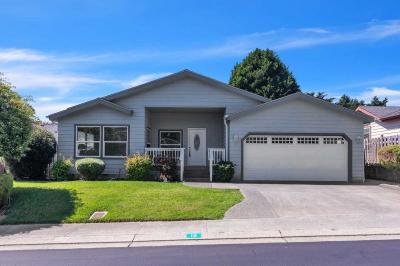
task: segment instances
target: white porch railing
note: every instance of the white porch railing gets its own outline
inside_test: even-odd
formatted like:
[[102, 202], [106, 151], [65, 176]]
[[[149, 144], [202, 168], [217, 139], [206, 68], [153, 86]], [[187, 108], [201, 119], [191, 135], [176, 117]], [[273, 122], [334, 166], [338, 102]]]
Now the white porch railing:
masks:
[[208, 151], [209, 170], [210, 176], [210, 182], [212, 182], [213, 172], [213, 166], [217, 164], [218, 162], [227, 160], [226, 159], [225, 150], [224, 148], [209, 148]]
[[180, 180], [183, 181], [184, 165], [184, 148], [145, 148], [145, 154], [149, 156], [152, 160], [153, 164], [157, 163], [154, 161], [158, 158], [168, 158], [176, 160], [178, 165], [180, 166]]

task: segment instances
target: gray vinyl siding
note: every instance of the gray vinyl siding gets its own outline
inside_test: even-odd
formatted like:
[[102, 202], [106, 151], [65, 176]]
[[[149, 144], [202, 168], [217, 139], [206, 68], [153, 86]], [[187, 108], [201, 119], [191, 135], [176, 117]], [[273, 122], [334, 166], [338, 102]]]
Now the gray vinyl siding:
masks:
[[[352, 163], [353, 180], [364, 180], [364, 163], [362, 139], [363, 133], [363, 122], [339, 112], [332, 111], [316, 105], [300, 100], [293, 100], [273, 107], [260, 110], [232, 120], [230, 123], [230, 137], [229, 141], [230, 153], [230, 160], [236, 164], [235, 175], [235, 179], [240, 179], [241, 167], [241, 140], [247, 133], [252, 132], [297, 133], [345, 133], [352, 141], [352, 148], [353, 152]], [[240, 141], [233, 141], [238, 138]]]
[[[75, 139], [75, 125], [130, 125], [130, 130], [132, 131], [133, 124], [131, 124], [131, 116], [124, 115], [118, 112], [102, 106], [97, 106], [85, 110], [85, 112], [80, 112], [60, 119], [58, 123], [59, 130], [58, 139], [58, 159], [74, 159], [75, 145], [74, 141]], [[124, 160], [115, 158], [111, 159], [103, 158], [106, 164], [106, 168], [103, 174], [113, 174], [124, 173]], [[128, 150], [132, 151], [133, 147], [132, 142], [130, 141]]]
[[210, 85], [189, 79], [184, 79], [173, 83], [149, 90], [133, 96], [116, 100], [115, 103], [133, 109], [134, 113], [131, 119], [132, 129], [131, 134], [132, 148], [131, 152], [136, 152], [143, 153], [145, 145], [145, 127], [146, 123], [145, 118], [146, 108], [157, 107], [190, 108], [225, 108], [226, 114], [232, 114], [260, 104], [260, 102], [228, 91], [220, 88], [211, 87]]
[[[152, 128], [151, 135], [151, 147], [158, 147], [159, 141], [159, 136], [158, 134], [159, 130], [182, 130], [183, 136], [182, 140], [183, 148], [187, 148], [188, 139], [188, 128], [206, 128], [206, 144], [207, 148], [224, 148], [224, 133], [223, 112], [173, 112], [169, 111], [161, 112], [159, 111], [155, 112], [151, 111], [150, 114], [150, 127]], [[186, 157], [187, 160], [187, 153], [185, 153]]]
[[[130, 126], [129, 153], [143, 153], [145, 146], [145, 135], [146, 127], [151, 124], [148, 108], [155, 107], [198, 108], [224, 108], [227, 114], [232, 114], [260, 104], [261, 102], [226, 90], [218, 87], [213, 87], [207, 84], [187, 78], [156, 88], [116, 100], [114, 102], [125, 107], [133, 110], [133, 115], [129, 116], [103, 106], [92, 107], [59, 119], [58, 124], [59, 128], [58, 147], [58, 158], [74, 158], [74, 124], [122, 124]], [[106, 167], [105, 174], [117, 174], [123, 170], [124, 159], [104, 159], [106, 163]], [[204, 124], [208, 127], [213, 128], [219, 132], [218, 126]], [[156, 130], [157, 126], [152, 123], [154, 127], [152, 130], [152, 135], [156, 134]], [[215, 141], [216, 144], [221, 142], [221, 138], [219, 134]], [[191, 121], [189, 117], [185, 117], [185, 121]], [[223, 127], [222, 117], [220, 122]], [[213, 139], [209, 136], [208, 141]], [[200, 124], [195, 127], [201, 127]], [[195, 116], [192, 121], [196, 120]]]

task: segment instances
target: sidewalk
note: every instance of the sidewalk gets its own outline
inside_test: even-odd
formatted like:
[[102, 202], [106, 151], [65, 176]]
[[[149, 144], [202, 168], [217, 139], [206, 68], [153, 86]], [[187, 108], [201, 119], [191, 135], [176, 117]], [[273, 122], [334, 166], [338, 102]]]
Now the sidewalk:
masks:
[[[109, 223], [79, 224], [45, 225], [12, 225], [0, 226], [0, 250], [77, 248], [104, 247], [125, 247], [170, 245], [252, 243], [327, 241], [346, 240], [393, 239], [400, 239], [400, 216], [392, 217], [377, 218], [370, 222], [360, 216], [342, 218], [338, 217], [312, 217], [299, 219], [293, 218], [249, 219], [235, 219], [204, 221], [149, 222]], [[200, 237], [195, 239], [188, 238], [188, 234], [195, 237]], [[380, 224], [379, 220], [387, 222]], [[388, 224], [389, 220], [394, 222]]]

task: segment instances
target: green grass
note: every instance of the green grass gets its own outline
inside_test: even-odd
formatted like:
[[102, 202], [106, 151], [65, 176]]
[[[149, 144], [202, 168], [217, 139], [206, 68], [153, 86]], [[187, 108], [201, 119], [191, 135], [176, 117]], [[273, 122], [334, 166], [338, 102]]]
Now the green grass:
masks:
[[95, 211], [108, 211], [107, 215], [98, 222], [149, 221], [185, 220], [210, 219], [220, 219], [228, 209], [242, 200], [244, 196], [237, 190], [228, 190], [197, 188], [189, 187], [179, 183], [142, 182], [136, 181], [70, 181], [68, 182], [14, 182], [14, 189], [11, 204], [6, 212], [6, 216], [0, 223], [5, 224], [40, 223], [68, 223], [89, 222], [90, 215]]

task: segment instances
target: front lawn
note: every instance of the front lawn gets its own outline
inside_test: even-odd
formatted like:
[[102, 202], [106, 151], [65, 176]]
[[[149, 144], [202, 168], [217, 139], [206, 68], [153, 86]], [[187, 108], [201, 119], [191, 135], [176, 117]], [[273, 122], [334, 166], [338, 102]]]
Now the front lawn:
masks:
[[104, 222], [139, 221], [186, 220], [209, 219], [220, 219], [228, 209], [242, 200], [244, 196], [237, 190], [227, 190], [196, 188], [185, 186], [179, 183], [142, 182], [136, 181], [70, 181], [68, 182], [14, 182], [14, 188], [11, 205], [6, 212], [6, 217], [0, 223], [7, 224], [34, 223], [67, 223], [90, 222], [89, 218], [94, 211], [108, 211], [107, 215], [99, 221]]

